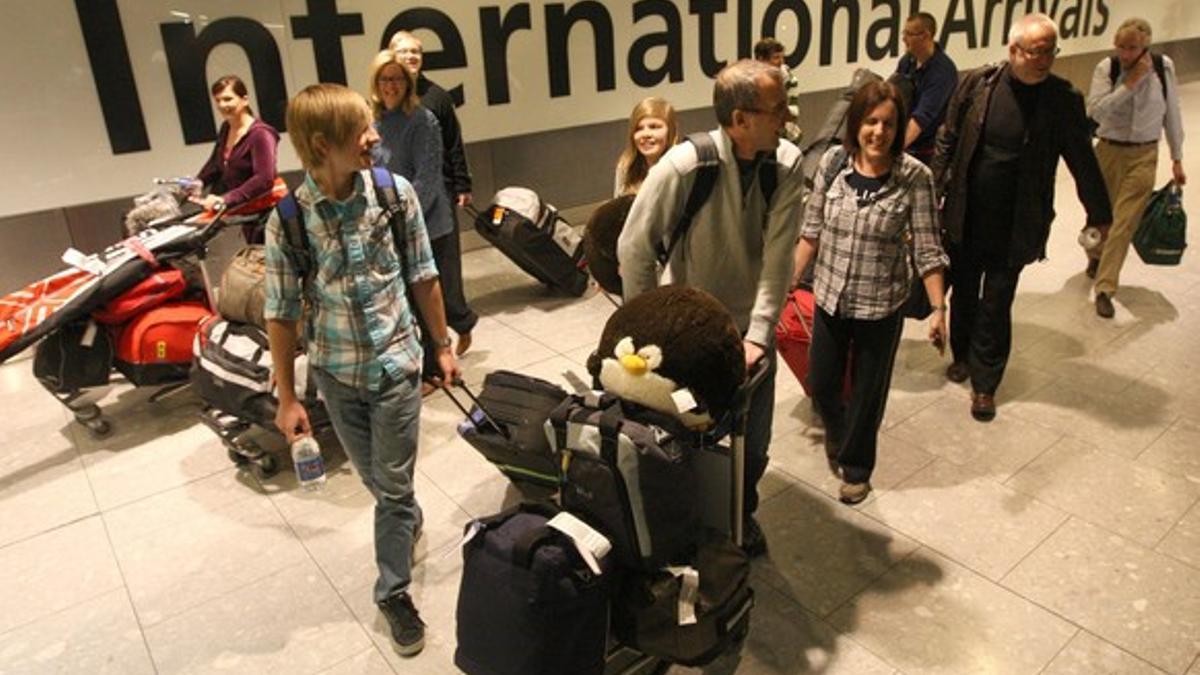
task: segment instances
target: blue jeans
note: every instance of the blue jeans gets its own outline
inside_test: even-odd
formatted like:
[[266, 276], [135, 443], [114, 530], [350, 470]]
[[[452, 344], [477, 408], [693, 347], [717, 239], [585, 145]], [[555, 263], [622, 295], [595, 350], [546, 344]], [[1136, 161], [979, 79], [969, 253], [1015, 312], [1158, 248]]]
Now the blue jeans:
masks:
[[411, 580], [412, 553], [415, 535], [420, 529], [423, 518], [414, 493], [414, 473], [418, 442], [421, 401], [418, 376], [414, 375], [397, 382], [387, 378], [379, 392], [348, 387], [323, 370], [314, 369], [314, 376], [339, 440], [367, 488], [375, 498], [374, 519], [375, 554], [379, 575], [373, 592], [376, 603], [407, 590]]

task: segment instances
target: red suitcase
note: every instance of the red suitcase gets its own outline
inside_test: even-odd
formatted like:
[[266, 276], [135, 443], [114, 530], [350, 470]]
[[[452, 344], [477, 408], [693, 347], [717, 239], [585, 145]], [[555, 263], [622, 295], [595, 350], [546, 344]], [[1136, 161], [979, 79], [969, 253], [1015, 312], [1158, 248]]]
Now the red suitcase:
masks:
[[[806, 395], [812, 396], [808, 381], [810, 366], [810, 352], [814, 311], [814, 298], [811, 290], [804, 288], [796, 288], [789, 296], [785, 304], [775, 330], [777, 351], [792, 372], [799, 381]], [[845, 401], [849, 399], [852, 386], [850, 376], [851, 368], [848, 362], [843, 395]]]
[[213, 314], [203, 303], [185, 302], [170, 302], [151, 309], [135, 318], [121, 329], [116, 348], [115, 367], [135, 385], [151, 385], [187, 379], [193, 356], [193, 343], [201, 321]]

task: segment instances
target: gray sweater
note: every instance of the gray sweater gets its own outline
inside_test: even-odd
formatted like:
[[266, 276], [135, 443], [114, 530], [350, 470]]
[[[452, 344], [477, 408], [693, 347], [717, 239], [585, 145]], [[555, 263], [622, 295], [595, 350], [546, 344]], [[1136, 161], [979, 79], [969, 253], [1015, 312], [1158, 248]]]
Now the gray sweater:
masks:
[[[791, 142], [781, 141], [775, 155], [778, 166], [778, 181], [770, 204], [765, 203], [756, 177], [743, 199], [737, 164], [729, 136], [720, 128], [709, 132], [717, 143], [722, 169], [712, 193], [696, 215], [685, 238], [679, 242], [662, 273], [661, 284], [674, 283], [696, 286], [716, 296], [727, 308], [746, 339], [762, 346], [768, 345], [788, 290], [804, 189], [799, 150]], [[679, 218], [696, 177], [697, 153], [692, 143], [682, 143], [671, 148], [650, 171], [633, 204], [617, 246], [626, 300], [660, 284], [656, 258], [657, 242], [666, 242]]]

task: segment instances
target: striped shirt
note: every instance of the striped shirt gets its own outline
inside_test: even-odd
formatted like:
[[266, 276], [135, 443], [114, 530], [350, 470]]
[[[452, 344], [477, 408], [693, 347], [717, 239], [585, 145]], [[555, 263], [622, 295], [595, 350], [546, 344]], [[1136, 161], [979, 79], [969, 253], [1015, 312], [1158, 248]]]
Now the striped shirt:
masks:
[[863, 320], [875, 320], [889, 316], [903, 306], [913, 282], [912, 266], [909, 262], [911, 251], [915, 251], [916, 268], [922, 276], [933, 270], [946, 267], [949, 261], [941, 246], [940, 227], [934, 200], [932, 174], [923, 163], [905, 154], [897, 158], [883, 188], [862, 203], [845, 179], [852, 170], [850, 158], [827, 186], [825, 176], [835, 155], [845, 155], [839, 146], [823, 155], [805, 211], [800, 234], [804, 238], [816, 241], [818, 248], [814, 282], [814, 299], [828, 314]]
[[355, 174], [352, 196], [341, 202], [325, 197], [309, 174], [295, 194], [316, 264], [306, 280], [299, 278], [298, 252], [284, 240], [278, 212], [272, 212], [266, 231], [266, 319], [296, 321], [302, 317], [302, 297], [310, 303], [307, 327], [307, 349], [310, 362], [348, 386], [376, 391], [382, 387], [385, 375], [395, 381], [420, 372], [422, 353], [411, 309], [406, 299], [405, 286], [438, 277], [418, 199], [409, 181], [394, 175], [397, 192], [404, 207], [398, 223], [406, 238], [403, 248], [407, 260], [402, 267], [390, 226], [379, 203], [369, 170]]

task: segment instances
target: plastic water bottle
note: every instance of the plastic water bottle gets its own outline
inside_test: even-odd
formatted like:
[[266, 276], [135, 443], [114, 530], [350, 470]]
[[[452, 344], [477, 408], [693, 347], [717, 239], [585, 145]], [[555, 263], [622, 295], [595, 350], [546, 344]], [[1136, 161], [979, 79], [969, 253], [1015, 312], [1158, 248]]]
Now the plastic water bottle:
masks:
[[310, 434], [298, 438], [291, 444], [291, 452], [295, 469], [299, 483], [306, 490], [313, 491], [322, 489], [326, 480], [325, 468], [318, 443]]

